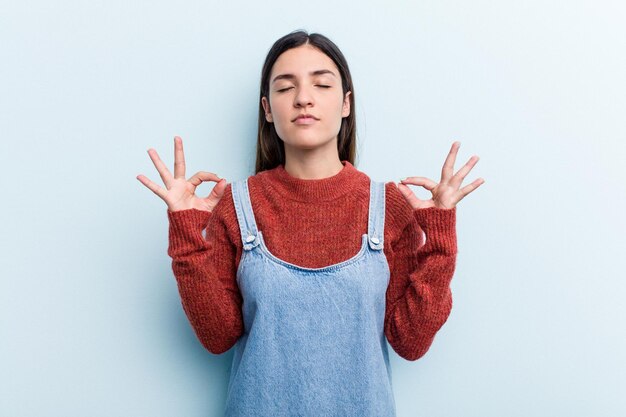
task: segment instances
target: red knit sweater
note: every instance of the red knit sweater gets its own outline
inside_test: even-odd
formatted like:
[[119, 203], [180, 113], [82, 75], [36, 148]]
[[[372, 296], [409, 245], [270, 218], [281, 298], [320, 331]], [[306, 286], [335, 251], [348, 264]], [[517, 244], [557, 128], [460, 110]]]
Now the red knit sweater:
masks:
[[[455, 225], [456, 209], [425, 208], [413, 210], [392, 181], [386, 184], [384, 249], [390, 270], [390, 281], [386, 295], [385, 332], [388, 341], [397, 354], [408, 360], [415, 360], [423, 356], [431, 345], [437, 332], [448, 319], [452, 306], [450, 284], [455, 268], [457, 249]], [[283, 260], [303, 267], [316, 268], [338, 263], [354, 256], [360, 250], [362, 234], [367, 233], [370, 178], [347, 161], [342, 161], [344, 168], [336, 175], [321, 179], [302, 179], [291, 176], [281, 165], [248, 178], [250, 196], [258, 228], [262, 231], [269, 250]], [[169, 223], [169, 245], [168, 250], [184, 310], [199, 340], [208, 351], [218, 354], [229, 350], [243, 333], [242, 296], [236, 282], [236, 273], [243, 247], [229, 183], [222, 198], [212, 212], [195, 209], [167, 212]]]

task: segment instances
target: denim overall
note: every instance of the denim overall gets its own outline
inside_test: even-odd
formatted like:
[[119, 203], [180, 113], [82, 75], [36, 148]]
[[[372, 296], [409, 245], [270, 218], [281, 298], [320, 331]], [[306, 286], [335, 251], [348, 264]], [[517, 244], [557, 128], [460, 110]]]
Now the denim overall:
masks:
[[350, 259], [322, 268], [307, 268], [295, 265], [278, 258], [267, 249], [262, 232], [257, 229], [246, 179], [232, 183], [232, 193], [244, 248], [237, 271], [237, 282], [243, 297], [242, 311], [245, 330], [235, 346], [227, 395], [225, 413], [226, 417], [335, 416], [382, 417], [395, 416], [396, 411], [387, 345], [384, 333], [385, 298], [390, 272], [383, 250], [385, 202], [385, 183], [370, 180], [368, 233], [362, 235], [360, 251]]

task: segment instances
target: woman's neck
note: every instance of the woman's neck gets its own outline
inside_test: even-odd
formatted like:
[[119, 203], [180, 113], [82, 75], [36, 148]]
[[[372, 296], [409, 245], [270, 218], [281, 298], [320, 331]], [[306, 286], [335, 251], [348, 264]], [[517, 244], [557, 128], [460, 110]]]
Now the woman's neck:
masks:
[[337, 174], [317, 179], [304, 179], [293, 176], [285, 170], [282, 164], [273, 169], [259, 173], [265, 186], [270, 187], [284, 198], [304, 202], [313, 202], [318, 203], [322, 201], [329, 201], [338, 198], [348, 196], [358, 190], [367, 189], [369, 182], [369, 178], [363, 173], [357, 170], [348, 160], [340, 162], [343, 167]]
[[335, 145], [331, 152], [302, 152], [294, 153], [287, 150], [285, 159], [284, 170], [291, 176], [300, 179], [323, 179], [337, 175], [344, 167], [340, 159]]

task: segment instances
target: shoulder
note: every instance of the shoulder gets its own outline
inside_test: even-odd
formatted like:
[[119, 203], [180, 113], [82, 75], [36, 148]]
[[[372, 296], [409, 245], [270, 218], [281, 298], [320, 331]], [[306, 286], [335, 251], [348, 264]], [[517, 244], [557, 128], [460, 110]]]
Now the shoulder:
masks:
[[400, 192], [394, 182], [390, 181], [385, 183], [385, 195], [386, 215], [389, 215], [389, 219], [385, 219], [392, 223], [394, 227], [403, 229], [414, 217], [413, 209], [405, 198]]
[[[268, 171], [263, 171], [256, 174], [244, 178], [240, 178], [227, 184], [222, 197], [214, 210], [216, 220], [222, 222], [224, 226], [228, 229], [229, 233], [233, 238], [235, 242], [240, 242], [240, 230], [234, 202], [233, 187], [236, 182], [240, 185], [247, 183], [247, 186], [251, 201], [254, 207], [261, 200], [257, 194], [264, 195], [269, 183], [267, 180]], [[235, 187], [240, 192], [244, 188]]]
[[402, 236], [407, 227], [412, 227], [419, 228], [414, 215], [414, 211], [404, 196], [400, 192], [394, 182], [390, 181], [385, 183], [385, 234], [389, 240], [388, 243], [392, 245]]
[[232, 183], [228, 183], [220, 200], [213, 210], [209, 227], [214, 230], [219, 229], [228, 236], [228, 239], [235, 245], [241, 244], [239, 226], [233, 199], [232, 187]]

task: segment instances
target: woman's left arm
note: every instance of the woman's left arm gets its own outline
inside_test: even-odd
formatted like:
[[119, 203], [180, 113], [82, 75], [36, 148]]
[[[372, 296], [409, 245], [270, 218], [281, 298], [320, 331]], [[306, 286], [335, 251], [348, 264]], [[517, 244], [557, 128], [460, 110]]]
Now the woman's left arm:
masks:
[[[414, 218], [408, 223], [399, 239], [390, 252], [390, 283], [387, 293], [387, 305], [385, 317], [385, 334], [392, 348], [403, 358], [413, 361], [423, 356], [431, 346], [436, 334], [449, 317], [452, 306], [452, 297], [450, 285], [455, 269], [457, 249], [455, 225], [456, 209], [427, 208], [414, 210]], [[427, 237], [423, 245], [422, 229]]]
[[[443, 165], [441, 179], [439, 183], [425, 177], [409, 177], [402, 181], [397, 187], [413, 211], [414, 217], [403, 230], [402, 236], [390, 251], [390, 284], [387, 294], [387, 308], [385, 316], [385, 332], [388, 340], [397, 353], [408, 360], [415, 360], [423, 356], [429, 348], [437, 332], [447, 320], [452, 307], [452, 296], [449, 284], [455, 271], [457, 249], [456, 232], [456, 204], [485, 182], [481, 177], [467, 186], [460, 188], [465, 177], [479, 160], [478, 156], [473, 156], [455, 175], [453, 169], [460, 144], [457, 140], [452, 146]], [[418, 199], [407, 185], [419, 185], [431, 192], [432, 198], [428, 200]], [[422, 229], [426, 236], [426, 243], [422, 245], [422, 234], [418, 229]]]

